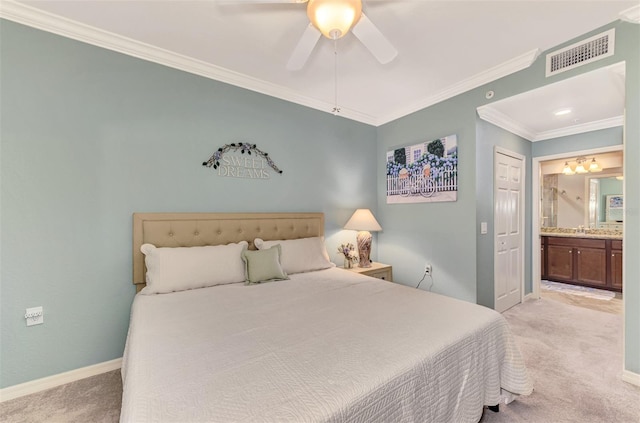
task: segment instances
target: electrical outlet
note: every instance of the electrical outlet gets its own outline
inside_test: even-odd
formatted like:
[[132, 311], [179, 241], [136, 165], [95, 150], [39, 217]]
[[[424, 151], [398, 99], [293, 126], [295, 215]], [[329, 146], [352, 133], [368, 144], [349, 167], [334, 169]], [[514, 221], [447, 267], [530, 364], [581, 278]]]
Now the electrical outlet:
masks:
[[432, 265], [428, 263], [426, 265], [425, 263], [424, 271], [426, 275], [431, 275], [432, 273]]
[[26, 310], [25, 316], [27, 326], [30, 326], [39, 324], [43, 324], [43, 308], [41, 305], [40, 307], [28, 308]]

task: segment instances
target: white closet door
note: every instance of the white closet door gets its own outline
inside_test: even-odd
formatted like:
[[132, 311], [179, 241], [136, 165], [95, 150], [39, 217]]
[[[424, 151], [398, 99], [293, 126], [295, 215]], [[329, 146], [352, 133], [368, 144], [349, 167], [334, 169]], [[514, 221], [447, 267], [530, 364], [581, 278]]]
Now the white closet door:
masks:
[[523, 187], [524, 171], [523, 160], [500, 152], [495, 152], [494, 182], [495, 192], [494, 203], [495, 253], [494, 258], [495, 310], [502, 312], [521, 302], [524, 266], [523, 243], [524, 236], [522, 232], [524, 215], [523, 210]]

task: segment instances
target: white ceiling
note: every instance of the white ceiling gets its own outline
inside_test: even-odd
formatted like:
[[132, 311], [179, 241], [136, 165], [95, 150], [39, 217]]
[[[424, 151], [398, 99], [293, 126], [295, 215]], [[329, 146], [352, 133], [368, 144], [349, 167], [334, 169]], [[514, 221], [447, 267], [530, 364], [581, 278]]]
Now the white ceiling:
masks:
[[[480, 107], [478, 111], [481, 118], [531, 141], [537, 141], [623, 125], [624, 121], [625, 77], [625, 67], [623, 62], [615, 65], [602, 68], [574, 77]], [[556, 116], [557, 111], [569, 111], [569, 113]]]
[[[341, 116], [374, 125], [379, 125], [528, 66], [538, 53], [618, 19], [621, 12], [638, 6], [638, 1], [546, 1], [524, 0], [493, 1], [367, 0], [363, 7], [368, 17], [399, 51], [397, 58], [387, 65], [381, 65], [351, 33], [338, 41], [338, 103], [342, 110]], [[285, 68], [290, 55], [308, 23], [304, 4], [238, 4], [230, 0], [187, 1], [122, 0], [26, 1], [1, 0], [0, 16], [35, 27], [219, 80], [328, 112], [334, 107], [334, 58], [332, 41], [322, 38], [303, 69], [295, 73]], [[525, 127], [535, 124], [527, 121]]]

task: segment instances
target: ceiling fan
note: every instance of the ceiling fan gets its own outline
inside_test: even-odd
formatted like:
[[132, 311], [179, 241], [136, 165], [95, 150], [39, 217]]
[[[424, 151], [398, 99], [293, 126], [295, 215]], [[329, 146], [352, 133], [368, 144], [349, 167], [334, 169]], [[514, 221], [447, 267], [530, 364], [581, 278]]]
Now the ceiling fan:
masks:
[[321, 36], [334, 40], [341, 38], [350, 31], [360, 40], [380, 63], [385, 64], [391, 62], [397, 55], [397, 50], [362, 11], [362, 0], [226, 0], [236, 3], [307, 3], [307, 12], [310, 22], [294, 50], [287, 64], [287, 69], [293, 71], [302, 69], [307, 61]]

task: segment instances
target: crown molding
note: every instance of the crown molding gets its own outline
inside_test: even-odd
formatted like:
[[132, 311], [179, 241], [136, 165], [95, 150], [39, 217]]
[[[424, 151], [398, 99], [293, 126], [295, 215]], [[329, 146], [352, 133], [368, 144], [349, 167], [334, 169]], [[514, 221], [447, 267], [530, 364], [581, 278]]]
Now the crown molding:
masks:
[[[0, 4], [0, 17], [22, 24], [69, 38], [124, 54], [225, 83], [318, 110], [330, 113], [334, 105], [317, 99], [302, 95], [290, 89], [163, 49], [49, 13], [12, 0], [3, 0]], [[440, 102], [487, 83], [530, 66], [540, 53], [536, 49], [458, 83], [409, 107], [397, 111], [381, 119], [371, 115], [343, 107], [338, 116], [374, 126], [378, 126]]]
[[624, 117], [622, 116], [615, 117], [589, 122], [583, 124], [570, 126], [568, 127], [537, 133], [535, 137], [530, 141], [540, 141], [555, 138], [572, 135], [616, 127], [624, 125]]
[[[299, 94], [293, 90], [211, 64], [144, 43], [49, 13], [12, 0], [1, 0], [0, 5], [0, 17], [22, 24], [96, 46], [235, 86], [328, 113], [333, 109], [334, 104]], [[343, 107], [338, 116], [374, 126], [379, 126], [428, 107], [531, 66], [540, 54], [540, 49], [535, 49], [457, 83], [427, 98], [382, 117], [378, 117]], [[560, 130], [538, 134], [505, 116], [484, 106], [477, 109], [483, 119], [532, 141], [536, 141], [622, 125], [621, 118], [574, 126]], [[635, 6], [620, 13], [622, 19], [637, 23], [640, 19], [640, 6]]]
[[[84, 24], [11, 0], [1, 0], [0, 5], [0, 17], [35, 28], [134, 57], [239, 87], [328, 113], [333, 109], [334, 104], [299, 94], [293, 90], [199, 60], [195, 59]], [[338, 116], [374, 126], [378, 126], [438, 103], [470, 90], [528, 67], [533, 63], [540, 53], [539, 48], [524, 54], [457, 83], [436, 94], [381, 118], [343, 107]]]
[[638, 24], [640, 23], [640, 5], [637, 5], [623, 11], [619, 14], [621, 20], [633, 23]]
[[542, 132], [537, 132], [506, 115], [498, 111], [489, 105], [477, 107], [477, 111], [480, 118], [501, 128], [524, 138], [532, 142], [534, 142], [561, 137], [616, 127], [624, 125], [624, 116], [619, 116], [586, 123]]
[[499, 111], [489, 105], [485, 105], [477, 108], [477, 111], [480, 118], [501, 128], [517, 135], [530, 141], [533, 141], [536, 137], [536, 132]]
[[[0, 5], [0, 17], [35, 28], [134, 57], [211, 79], [325, 112], [330, 113], [333, 108], [334, 104], [306, 96], [285, 87], [274, 84], [199, 60], [90, 26], [19, 3], [13, 0], [1, 0]], [[376, 123], [376, 117], [343, 107], [337, 116], [346, 118], [372, 125]]]
[[473, 76], [450, 86], [436, 94], [381, 118], [377, 123], [378, 126], [392, 121], [428, 107], [476, 88], [531, 66], [540, 54], [540, 49], [535, 49], [528, 52]]

